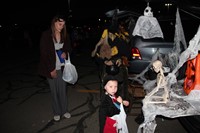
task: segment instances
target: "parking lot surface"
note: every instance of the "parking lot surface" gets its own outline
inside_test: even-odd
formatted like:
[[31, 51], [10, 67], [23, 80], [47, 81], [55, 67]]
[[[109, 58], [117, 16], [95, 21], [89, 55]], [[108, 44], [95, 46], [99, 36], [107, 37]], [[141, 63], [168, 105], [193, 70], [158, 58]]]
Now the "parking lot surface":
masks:
[[[39, 76], [37, 72], [38, 57], [39, 57], [38, 51], [33, 49], [28, 49], [25, 51], [12, 49], [11, 54], [4, 58], [1, 56], [3, 63], [0, 70], [1, 75], [0, 80], [1, 87], [0, 88], [1, 93], [0, 94], [0, 126], [1, 124], [0, 133], [40, 133], [38, 132], [46, 133], [98, 133], [99, 129], [98, 118], [99, 96], [100, 83], [97, 66], [91, 58], [90, 55], [90, 51], [83, 51], [79, 54], [75, 54], [71, 59], [72, 63], [76, 66], [79, 78], [77, 83], [74, 85], [68, 85], [69, 103], [69, 107], [72, 117], [69, 119], [62, 118], [58, 123], [53, 120], [53, 115], [51, 105], [51, 97], [49, 88], [46, 80]], [[161, 117], [157, 117], [156, 120], [157, 124], [156, 133], [186, 133], [185, 129], [182, 126], [177, 119], [169, 119]], [[127, 124], [130, 133], [136, 133], [139, 125], [134, 119], [141, 113], [141, 105], [134, 103], [130, 112], [127, 116]]]

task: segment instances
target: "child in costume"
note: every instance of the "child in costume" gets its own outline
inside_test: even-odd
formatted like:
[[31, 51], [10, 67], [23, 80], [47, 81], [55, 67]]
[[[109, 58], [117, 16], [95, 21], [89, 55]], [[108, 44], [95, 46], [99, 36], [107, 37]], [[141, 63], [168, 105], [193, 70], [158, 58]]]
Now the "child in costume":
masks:
[[117, 95], [118, 87], [118, 83], [120, 79], [116, 76], [110, 75], [106, 75], [104, 78], [103, 84], [104, 86], [105, 92], [106, 93], [102, 94], [100, 107], [99, 110], [99, 119], [100, 129], [100, 133], [117, 133], [116, 124], [117, 124], [115, 119], [114, 119], [111, 117], [120, 113], [120, 104], [122, 104], [125, 106], [129, 106], [129, 101], [123, 100], [122, 97]]

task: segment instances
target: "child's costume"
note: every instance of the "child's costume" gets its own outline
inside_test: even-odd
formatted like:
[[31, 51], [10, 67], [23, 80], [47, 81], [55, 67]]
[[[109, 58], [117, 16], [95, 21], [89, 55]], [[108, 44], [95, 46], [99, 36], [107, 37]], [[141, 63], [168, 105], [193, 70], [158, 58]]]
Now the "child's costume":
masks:
[[111, 117], [115, 115], [120, 113], [120, 108], [119, 110], [120, 105], [121, 104], [117, 102], [115, 97], [113, 97], [108, 94], [103, 94], [102, 96], [101, 103], [99, 111], [99, 119], [100, 129], [100, 133], [117, 133], [116, 126], [115, 128], [116, 124], [116, 120], [113, 120]]
[[[128, 133], [128, 130], [126, 122], [126, 114], [124, 110], [123, 104], [120, 104], [117, 100], [117, 95], [118, 93], [114, 94], [116, 95], [114, 97], [106, 92], [102, 94], [100, 107], [99, 110], [99, 119], [100, 129], [100, 133]], [[119, 84], [123, 79], [119, 76], [107, 75], [106, 77], [105, 75], [103, 82], [103, 86], [105, 86], [106, 85], [108, 81], [113, 80], [117, 80]]]

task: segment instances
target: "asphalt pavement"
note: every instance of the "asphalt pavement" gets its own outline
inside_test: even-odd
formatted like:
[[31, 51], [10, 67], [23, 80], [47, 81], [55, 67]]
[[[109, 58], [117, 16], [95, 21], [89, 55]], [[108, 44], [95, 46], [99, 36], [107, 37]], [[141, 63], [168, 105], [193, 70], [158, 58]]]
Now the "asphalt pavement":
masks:
[[[27, 48], [27, 50], [17, 49], [9, 49], [9, 54], [5, 55], [5, 51], [1, 52], [1, 64], [0, 75], [1, 73], [0, 82], [1, 85], [0, 90], [0, 126], [1, 124], [0, 132], [3, 133], [98, 133], [99, 129], [98, 117], [100, 81], [98, 75], [98, 68], [94, 61], [90, 56], [90, 51], [83, 50], [75, 54], [71, 58], [72, 63], [76, 66], [79, 78], [77, 83], [73, 85], [68, 84], [67, 90], [68, 90], [69, 109], [72, 117], [68, 119], [63, 118], [58, 122], [53, 121], [53, 115], [51, 105], [51, 97], [49, 87], [46, 80], [38, 75], [37, 68], [39, 54], [37, 49], [31, 48]], [[157, 125], [155, 133], [187, 133], [177, 119], [170, 119], [159, 116], [156, 119]], [[138, 104], [133, 104], [131, 111], [127, 116], [127, 122], [129, 133], [136, 133], [139, 125], [134, 119], [141, 113], [141, 106]]]

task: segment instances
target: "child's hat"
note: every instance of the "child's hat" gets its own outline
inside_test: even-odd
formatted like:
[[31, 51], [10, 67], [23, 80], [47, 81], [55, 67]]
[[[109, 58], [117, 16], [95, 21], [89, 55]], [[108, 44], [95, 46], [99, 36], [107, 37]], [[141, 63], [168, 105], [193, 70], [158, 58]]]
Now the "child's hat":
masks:
[[118, 81], [118, 83], [121, 83], [123, 80], [120, 76], [116, 75], [106, 75], [103, 79], [103, 86], [105, 86], [106, 85], [108, 81], [113, 80]]

